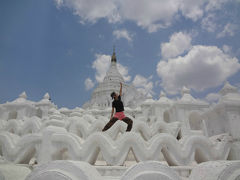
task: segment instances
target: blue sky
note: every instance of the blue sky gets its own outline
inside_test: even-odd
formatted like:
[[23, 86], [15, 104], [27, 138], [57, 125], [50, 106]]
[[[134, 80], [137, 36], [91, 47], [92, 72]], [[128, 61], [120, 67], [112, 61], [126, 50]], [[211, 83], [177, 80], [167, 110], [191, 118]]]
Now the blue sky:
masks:
[[26, 91], [29, 100], [39, 101], [45, 93], [49, 93], [54, 103], [60, 107], [72, 108], [83, 105], [89, 99], [93, 90], [102, 79], [108, 67], [114, 43], [116, 47], [116, 52], [120, 70], [128, 84], [132, 83], [143, 93], [152, 95], [154, 99], [158, 99], [160, 91], [165, 91], [169, 97], [178, 96], [183, 85], [191, 88], [193, 96], [197, 98], [206, 98], [211, 101], [227, 79], [232, 84], [240, 87], [240, 41], [240, 0], [201, 0], [197, 1], [185, 0], [180, 1], [176, 0], [40, 0], [1, 0], [0, 5], [0, 103], [14, 100], [21, 92]]

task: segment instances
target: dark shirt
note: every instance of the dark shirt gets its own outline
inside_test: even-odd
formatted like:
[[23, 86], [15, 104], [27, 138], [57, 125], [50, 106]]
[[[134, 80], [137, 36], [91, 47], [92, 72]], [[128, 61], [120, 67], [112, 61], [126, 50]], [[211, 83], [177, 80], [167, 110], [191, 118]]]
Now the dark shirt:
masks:
[[120, 112], [124, 111], [123, 101], [122, 103], [121, 98], [121, 96], [119, 95], [117, 100], [114, 100], [112, 103], [112, 108], [113, 106], [116, 110], [116, 112]]

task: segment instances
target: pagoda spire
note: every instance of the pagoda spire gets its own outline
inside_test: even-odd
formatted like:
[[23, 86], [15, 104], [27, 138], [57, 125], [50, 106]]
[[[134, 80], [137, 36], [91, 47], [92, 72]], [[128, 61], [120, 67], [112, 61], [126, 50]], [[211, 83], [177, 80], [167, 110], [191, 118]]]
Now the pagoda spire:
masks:
[[116, 64], [117, 61], [115, 51], [115, 44], [113, 47], [113, 53], [111, 58], [111, 62], [115, 62]]

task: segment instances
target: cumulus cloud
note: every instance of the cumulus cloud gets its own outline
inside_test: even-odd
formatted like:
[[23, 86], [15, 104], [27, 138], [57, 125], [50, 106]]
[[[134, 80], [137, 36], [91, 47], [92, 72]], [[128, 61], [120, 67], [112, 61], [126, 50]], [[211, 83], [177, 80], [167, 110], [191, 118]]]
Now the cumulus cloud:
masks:
[[93, 63], [92, 66], [92, 68], [96, 70], [95, 79], [96, 77], [97, 82], [102, 82], [106, 74], [106, 73], [110, 66], [110, 62], [111, 56], [109, 55], [100, 54], [96, 54], [96, 58]]
[[[233, 86], [237, 87], [239, 94], [240, 92], [240, 83], [233, 84], [235, 85]], [[240, 2], [239, 1], [239, 3], [240, 3]]]
[[211, 11], [221, 9], [223, 5], [229, 1], [230, 0], [209, 0], [205, 8], [207, 12], [208, 11]]
[[118, 63], [117, 62], [117, 67], [120, 73], [123, 77], [124, 81], [129, 82], [131, 80], [131, 76], [129, 75], [128, 74], [128, 67], [122, 65]]
[[215, 21], [216, 18], [214, 14], [208, 14], [207, 16], [202, 19], [201, 25], [202, 29], [203, 29], [209, 32], [215, 32], [217, 28], [217, 24], [215, 23], [216, 19]]
[[200, 19], [205, 15], [203, 14], [212, 13], [215, 11], [221, 9], [225, 3], [226, 3], [230, 0], [200, 0], [196, 1], [188, 0], [182, 0], [180, 5], [180, 9], [183, 16], [190, 19], [194, 21], [196, 21]]
[[178, 18], [180, 14], [189, 19], [196, 21], [203, 17], [205, 13], [211, 12], [222, 7], [227, 0], [199, 0], [197, 1], [189, 0], [129, 0], [67, 0], [55, 0], [57, 8], [66, 7], [72, 9], [75, 15], [79, 16], [82, 23], [89, 22], [94, 23], [98, 20], [102, 18], [107, 19], [109, 23], [114, 23], [123, 21], [128, 20], [135, 22], [139, 26], [146, 29], [150, 32], [155, 32], [160, 28], [164, 28], [170, 26]]
[[204, 12], [204, 5], [206, 1], [202, 0], [195, 1], [189, 0], [182, 0], [182, 4], [181, 2], [180, 7], [182, 13], [184, 17], [191, 19], [194, 21], [196, 21], [203, 16]]
[[190, 35], [182, 32], [177, 32], [179, 33], [175, 33], [170, 37], [170, 41], [166, 43], [162, 43], [161, 46], [161, 53], [163, 58], [165, 59], [175, 57], [182, 54], [183, 53], [191, 48], [191, 41], [192, 39]]
[[149, 78], [145, 78], [145, 77], [140, 75], [136, 75], [132, 83], [133, 83], [133, 84], [137, 89], [140, 92], [144, 95], [150, 95], [148, 94], [152, 95], [154, 94], [152, 90], [153, 88], [153, 82], [151, 81], [152, 77], [153, 76], [147, 77]]
[[132, 39], [133, 35], [129, 33], [126, 29], [120, 29], [122, 30], [117, 30], [113, 31], [113, 35], [117, 38], [115, 39], [119, 39], [123, 38], [130, 42], [132, 41]]
[[102, 18], [107, 18], [110, 23], [120, 21], [120, 17], [117, 11], [117, 8], [115, 3], [111, 0], [55, 0], [57, 8], [66, 7], [73, 10], [73, 13], [81, 18], [80, 21], [81, 23], [88, 22], [94, 23], [98, 20]]
[[113, 0], [55, 0], [56, 4], [58, 8], [65, 7], [72, 9], [75, 15], [78, 15], [81, 19], [81, 23], [87, 22], [91, 22], [93, 23], [102, 18], [106, 18], [110, 23], [114, 23], [119, 22], [122, 20], [130, 20], [136, 22], [138, 26], [148, 29], [149, 32], [155, 32], [158, 28], [168, 26], [178, 11], [179, 4], [179, 0]]
[[223, 45], [222, 50], [223, 48], [224, 53], [230, 54], [232, 50], [232, 48], [231, 47], [227, 45]]
[[235, 32], [237, 28], [237, 26], [236, 25], [231, 23], [227, 23], [224, 27], [223, 31], [221, 31], [221, 32], [217, 34], [217, 38], [222, 38], [226, 36], [234, 36]]
[[84, 83], [85, 85], [85, 89], [88, 90], [92, 89], [94, 86], [94, 82], [89, 78], [87, 78]]
[[[97, 82], [102, 82], [106, 74], [106, 73], [110, 66], [111, 62], [111, 57], [110, 55], [100, 54], [96, 54], [96, 58], [93, 63], [92, 66], [92, 68], [96, 70], [96, 72], [95, 77]], [[128, 69], [127, 67], [122, 65], [118, 63], [117, 66], [120, 73], [123, 77], [125, 81], [130, 81], [132, 76], [128, 75]]]
[[160, 61], [157, 66], [157, 74], [161, 77], [162, 81], [161, 85], [166, 91], [171, 94], [175, 94], [179, 92], [184, 85], [196, 91], [202, 91], [208, 88], [215, 87], [221, 84], [228, 78], [234, 74], [240, 69], [240, 65], [237, 58], [233, 58], [223, 52], [222, 50], [215, 46], [205, 46], [197, 45], [192, 47], [190, 51], [184, 56], [180, 56], [176, 58], [172, 58], [167, 61]]
[[146, 29], [150, 32], [154, 32], [158, 30], [159, 28], [169, 26], [177, 13], [178, 12], [179, 2], [178, 0], [119, 0], [120, 8], [119, 10], [121, 15], [122, 15], [123, 19], [134, 21], [139, 26]]

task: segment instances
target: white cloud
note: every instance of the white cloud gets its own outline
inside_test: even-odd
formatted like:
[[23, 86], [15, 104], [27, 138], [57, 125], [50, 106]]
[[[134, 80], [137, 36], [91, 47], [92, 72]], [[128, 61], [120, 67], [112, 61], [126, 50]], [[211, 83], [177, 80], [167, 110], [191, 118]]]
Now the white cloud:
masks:
[[179, 33], [175, 33], [170, 37], [170, 41], [166, 43], [162, 43], [161, 46], [161, 53], [163, 58], [165, 59], [175, 57], [182, 54], [183, 53], [191, 48], [191, 41], [192, 39], [190, 35], [182, 32], [177, 32]]
[[199, 0], [195, 1], [191, 0], [182, 0], [182, 3], [180, 4], [180, 8], [183, 15], [184, 16], [187, 18], [192, 19], [194, 21], [196, 21], [203, 16], [204, 12], [204, 5], [206, 1], [204, 0]]
[[123, 77], [124, 81], [129, 82], [131, 80], [131, 76], [129, 75], [128, 74], [128, 67], [122, 65], [118, 63], [117, 62], [117, 67], [120, 73]]
[[63, 4], [64, 3], [63, 0], [55, 0], [55, 1], [57, 8], [60, 8]]
[[[237, 87], [239, 94], [240, 92], [240, 83], [233, 84], [235, 85], [233, 86]], [[239, 3], [240, 3], [240, 2], [239, 1]]]
[[190, 19], [194, 21], [196, 21], [200, 19], [205, 15], [203, 14], [211, 13], [216, 10], [218, 10], [222, 8], [224, 4], [228, 2], [230, 0], [199, 0], [195, 1], [191, 0], [182, 0], [180, 5], [180, 9], [182, 13], [183, 16]]
[[204, 98], [209, 102], [212, 103], [214, 102], [217, 102], [220, 98], [221, 97], [220, 94], [216, 93], [211, 93], [209, 94]]
[[96, 77], [97, 82], [102, 82], [106, 74], [106, 73], [110, 66], [110, 62], [111, 56], [102, 54], [96, 54], [96, 58], [93, 63], [92, 66], [92, 68], [96, 70], [95, 79]]
[[102, 18], [107, 19], [109, 23], [114, 23], [123, 21], [128, 20], [135, 22], [139, 26], [146, 29], [150, 32], [155, 32], [160, 28], [164, 28], [170, 26], [174, 21], [178, 19], [179, 15], [181, 14], [185, 17], [190, 19], [196, 21], [203, 17], [206, 13], [210, 12], [211, 13], [215, 10], [220, 9], [227, 0], [196, 0], [198, 1], [190, 0], [127, 0], [55, 0], [57, 8], [66, 7], [72, 9], [75, 15], [79, 16], [82, 23], [89, 22], [94, 23], [98, 20]]
[[[102, 82], [110, 66], [111, 62], [111, 56], [109, 55], [101, 54], [97, 54], [95, 59], [92, 65], [92, 68], [96, 70], [96, 72], [95, 77], [97, 82]], [[128, 69], [127, 67], [122, 65], [119, 63], [118, 62], [117, 66], [120, 73], [123, 77], [125, 81], [130, 81], [132, 76], [128, 75]]]
[[224, 27], [223, 31], [221, 31], [221, 32], [217, 34], [217, 38], [222, 38], [226, 36], [234, 36], [235, 32], [235, 31], [237, 28], [237, 26], [236, 25], [231, 23], [227, 23]]
[[207, 10], [205, 11], [211, 11], [221, 9], [223, 5], [229, 1], [230, 0], [209, 0], [207, 5], [205, 9]]
[[58, 8], [62, 7], [66, 7], [73, 10], [74, 14], [75, 15], [79, 16], [81, 19], [81, 23], [88, 22], [94, 23], [98, 20], [102, 18], [107, 18], [109, 22], [115, 22], [120, 21], [120, 17], [118, 14], [116, 4], [111, 0], [55, 0], [56, 4]]
[[215, 23], [216, 19], [215, 15], [213, 14], [208, 14], [207, 16], [202, 19], [201, 25], [202, 29], [207, 30], [209, 32], [215, 32], [217, 28], [217, 24]]
[[237, 58], [233, 58], [226, 54], [220, 49], [215, 46], [204, 46], [198, 45], [192, 47], [190, 51], [185, 56], [181, 57], [174, 58], [167, 61], [159, 61], [157, 68], [157, 72], [162, 81], [161, 85], [167, 92], [171, 94], [175, 94], [179, 92], [183, 86], [186, 86], [197, 91], [202, 91], [208, 88], [215, 87], [221, 84], [240, 69], [240, 65]]
[[94, 86], [94, 82], [89, 78], [87, 78], [84, 83], [85, 85], [85, 89], [88, 90], [92, 89]]
[[117, 30], [113, 31], [113, 35], [118, 39], [124, 38], [125, 39], [130, 42], [132, 41], [132, 39], [133, 35], [129, 33], [126, 29], [120, 29], [122, 30]]
[[223, 48], [224, 53], [230, 54], [232, 50], [232, 48], [231, 47], [227, 45], [223, 45], [222, 50]]
[[147, 78], [144, 77], [140, 75], [136, 75], [132, 83], [133, 83], [133, 84], [137, 89], [139, 91], [144, 95], [150, 95], [148, 94], [152, 95], [154, 94], [152, 90], [153, 88], [153, 82], [151, 81], [152, 77], [153, 76], [151, 76]]
[[119, 0], [118, 3], [120, 4], [119, 9], [120, 13], [123, 18], [123, 19], [130, 20], [136, 22], [137, 25], [143, 28], [148, 30], [150, 32], [154, 32], [158, 30], [159, 28], [169, 26], [174, 18], [178, 11], [179, 3], [181, 1], [175, 0]]

